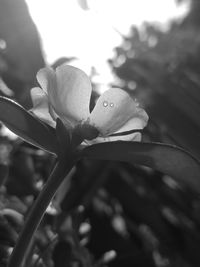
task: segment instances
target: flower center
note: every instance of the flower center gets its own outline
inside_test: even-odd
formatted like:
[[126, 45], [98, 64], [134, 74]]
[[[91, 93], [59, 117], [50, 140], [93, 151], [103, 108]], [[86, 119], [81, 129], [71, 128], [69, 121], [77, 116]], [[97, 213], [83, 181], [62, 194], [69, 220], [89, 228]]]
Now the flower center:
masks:
[[83, 139], [91, 140], [96, 138], [99, 134], [99, 132], [97, 128], [91, 125], [86, 122], [87, 123], [84, 123], [78, 126], [79, 130], [80, 133]]

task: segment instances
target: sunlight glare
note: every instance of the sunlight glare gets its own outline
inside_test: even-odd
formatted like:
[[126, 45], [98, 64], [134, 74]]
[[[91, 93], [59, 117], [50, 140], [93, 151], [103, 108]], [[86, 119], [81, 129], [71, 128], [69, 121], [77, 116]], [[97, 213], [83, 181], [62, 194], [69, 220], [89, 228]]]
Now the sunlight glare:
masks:
[[[37, 27], [41, 37], [44, 54], [48, 63], [51, 64], [60, 57], [75, 57], [79, 59], [81, 65], [85, 65], [85, 68], [80, 67], [88, 73], [92, 66], [95, 66], [100, 74], [104, 73], [103, 78], [107, 84], [107, 79], [111, 79], [112, 75], [107, 73], [110, 71], [106, 60], [114, 56], [113, 52], [113, 48], [119, 45], [122, 41], [122, 35], [128, 34], [131, 24], [140, 25], [145, 21], [156, 22], [162, 24], [166, 24], [170, 18], [181, 16], [187, 12], [187, 5], [182, 5], [178, 8], [173, 0], [116, 0], [50, 0], [26, 0], [31, 15]], [[89, 7], [89, 10], [85, 11], [80, 4], [81, 1]]]

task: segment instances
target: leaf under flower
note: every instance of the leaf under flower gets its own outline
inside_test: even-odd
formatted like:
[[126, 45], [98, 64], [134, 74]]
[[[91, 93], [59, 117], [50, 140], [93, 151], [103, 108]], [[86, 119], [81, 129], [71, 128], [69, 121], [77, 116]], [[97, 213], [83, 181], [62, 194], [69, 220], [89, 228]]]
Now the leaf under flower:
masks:
[[173, 145], [169, 145], [160, 143], [150, 143], [128, 142], [119, 141], [115, 142], [110, 142], [92, 145], [83, 149], [80, 153], [81, 157], [86, 157], [91, 159], [110, 160], [121, 161], [147, 166], [155, 170], [157, 170], [172, 177], [181, 183], [185, 184], [186, 186], [199, 194], [200, 192], [200, 161], [194, 157], [189, 153], [181, 148]]

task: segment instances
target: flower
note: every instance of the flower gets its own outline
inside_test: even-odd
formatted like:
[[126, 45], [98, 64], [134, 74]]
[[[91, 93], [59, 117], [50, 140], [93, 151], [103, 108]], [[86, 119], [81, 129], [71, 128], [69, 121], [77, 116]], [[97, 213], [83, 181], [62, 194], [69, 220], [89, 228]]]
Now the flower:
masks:
[[84, 130], [85, 134], [85, 139], [93, 139], [91, 143], [110, 141], [120, 140], [131, 141], [141, 141], [141, 133], [132, 130], [142, 130], [146, 125], [148, 120], [148, 116], [144, 110], [138, 106], [138, 103], [131, 98], [128, 93], [121, 89], [117, 88], [112, 88], [103, 93], [96, 102], [94, 109], [90, 112], [89, 107], [92, 89], [91, 83], [89, 78], [84, 72], [77, 68], [67, 65], [62, 65], [56, 69], [56, 71], [50, 68], [42, 68], [37, 74], [37, 79], [41, 87], [36, 87], [31, 90], [31, 94], [33, 102], [33, 107], [31, 111], [40, 119], [55, 128], [56, 126], [56, 119], [59, 117], [66, 126], [73, 129], [78, 128]]

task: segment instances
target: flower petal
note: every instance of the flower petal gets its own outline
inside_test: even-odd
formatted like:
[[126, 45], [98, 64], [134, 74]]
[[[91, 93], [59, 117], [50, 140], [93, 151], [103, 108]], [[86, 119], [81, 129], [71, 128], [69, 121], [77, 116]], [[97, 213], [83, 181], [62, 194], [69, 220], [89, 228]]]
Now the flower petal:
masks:
[[103, 94], [100, 97], [97, 102], [95, 107], [92, 112], [90, 116], [90, 124], [94, 125], [100, 132], [102, 136], [107, 136], [117, 131], [121, 132], [122, 131], [127, 131], [135, 129], [142, 129], [146, 124], [148, 120], [148, 117], [145, 111], [137, 106], [137, 104], [124, 90], [117, 88], [111, 88]]
[[74, 123], [79, 122], [77, 121], [87, 120], [90, 114], [89, 110], [89, 106], [92, 88], [91, 83], [87, 75], [82, 71], [77, 68], [67, 65], [62, 65], [56, 69], [57, 85], [57, 90], [53, 92], [49, 91], [48, 92], [50, 100], [53, 104], [54, 109], [59, 116], [67, 121]]
[[144, 128], [147, 124], [148, 120], [148, 116], [144, 109], [137, 107], [137, 114], [134, 114], [134, 117], [129, 120], [124, 124], [123, 124], [121, 128], [115, 132], [115, 134], [119, 134], [121, 133], [130, 131], [135, 130], [140, 130]]
[[50, 89], [51, 92], [53, 87], [54, 88], [56, 89], [56, 78], [54, 70], [48, 67], [46, 68], [44, 68], [38, 71], [37, 76], [37, 80], [44, 92], [47, 93], [48, 93]]
[[118, 141], [135, 141], [140, 142], [141, 140], [141, 133], [137, 132], [136, 133], [128, 134], [130, 135], [116, 136], [100, 137], [98, 137], [92, 140], [84, 140], [83, 145], [91, 145], [99, 143], [109, 142]]
[[49, 112], [49, 107], [48, 98], [47, 96], [41, 88], [37, 87], [31, 89], [31, 96], [33, 103], [33, 107], [30, 111], [34, 113], [37, 117], [51, 126], [55, 128], [56, 124], [56, 123], [51, 116]]

